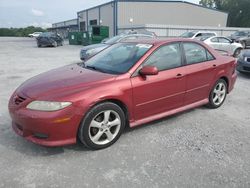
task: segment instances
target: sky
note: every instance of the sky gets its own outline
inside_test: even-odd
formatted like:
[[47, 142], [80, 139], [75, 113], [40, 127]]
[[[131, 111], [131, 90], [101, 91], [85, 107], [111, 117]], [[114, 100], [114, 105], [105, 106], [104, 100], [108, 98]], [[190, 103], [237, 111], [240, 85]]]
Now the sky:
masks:
[[[13, 27], [21, 27], [32, 26], [30, 25], [46, 28], [51, 27], [51, 24], [54, 23], [67, 20], [76, 18], [76, 12], [80, 11], [112, 0], [0, 0], [0, 28], [4, 27], [8, 28]], [[186, 0], [186, 1], [198, 4], [199, 0]]]

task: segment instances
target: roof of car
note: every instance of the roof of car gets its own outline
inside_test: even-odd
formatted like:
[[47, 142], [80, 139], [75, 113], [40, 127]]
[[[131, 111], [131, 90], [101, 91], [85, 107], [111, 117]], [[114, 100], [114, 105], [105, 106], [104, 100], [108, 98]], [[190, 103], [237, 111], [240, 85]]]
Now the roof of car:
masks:
[[176, 42], [195, 42], [200, 43], [200, 41], [194, 39], [180, 38], [154, 38], [150, 39], [141, 39], [129, 40], [125, 42], [138, 43], [147, 44], [156, 45], [160, 45], [165, 43]]

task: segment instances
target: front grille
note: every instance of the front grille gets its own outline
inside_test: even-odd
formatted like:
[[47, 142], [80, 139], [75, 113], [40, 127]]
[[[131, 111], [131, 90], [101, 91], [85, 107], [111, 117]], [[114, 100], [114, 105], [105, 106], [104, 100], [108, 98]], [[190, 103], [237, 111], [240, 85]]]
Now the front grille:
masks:
[[26, 100], [26, 98], [16, 95], [15, 97], [14, 95], [14, 102], [17, 106], [18, 105]]
[[245, 67], [244, 65], [243, 69], [246, 71], [250, 71], [250, 67]]

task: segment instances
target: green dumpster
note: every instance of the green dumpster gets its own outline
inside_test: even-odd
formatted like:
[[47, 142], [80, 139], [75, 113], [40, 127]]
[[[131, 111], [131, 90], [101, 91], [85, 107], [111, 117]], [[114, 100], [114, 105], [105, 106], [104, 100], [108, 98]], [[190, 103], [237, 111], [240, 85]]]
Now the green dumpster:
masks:
[[78, 32], [69, 32], [68, 37], [69, 35], [69, 44], [72, 45], [77, 45], [78, 41], [77, 43]]
[[94, 25], [96, 26], [90, 26], [88, 29], [88, 44], [94, 44], [99, 43], [104, 39], [109, 37], [109, 27], [107, 26], [100, 26]]
[[107, 26], [99, 26], [95, 25], [97, 26], [90, 26], [88, 31], [80, 32], [69, 32], [69, 44], [72, 45], [87, 45], [99, 43], [104, 39], [109, 37], [109, 27]]

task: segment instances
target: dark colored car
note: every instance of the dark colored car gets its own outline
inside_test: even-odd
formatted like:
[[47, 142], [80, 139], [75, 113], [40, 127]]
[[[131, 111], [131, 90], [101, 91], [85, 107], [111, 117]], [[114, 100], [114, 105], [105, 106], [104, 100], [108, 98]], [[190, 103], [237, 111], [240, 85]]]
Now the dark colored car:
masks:
[[221, 107], [228, 93], [233, 89], [237, 75], [235, 70], [236, 64], [235, 58], [221, 55], [204, 43], [188, 39], [177, 39], [153, 40], [128, 42], [115, 44], [99, 53], [85, 62], [70, 65], [41, 74], [28, 80], [15, 90], [9, 101], [9, 110], [12, 120], [13, 129], [18, 134], [35, 143], [47, 146], [57, 146], [76, 143], [78, 139], [89, 148], [96, 149], [101, 149], [111, 145], [118, 140], [125, 126], [134, 127], [167, 116], [193, 108], [204, 105], [214, 108]]
[[244, 50], [244, 52], [243, 50], [239, 56], [237, 66], [237, 70], [242, 73], [250, 73], [250, 50]]
[[156, 37], [154, 35], [144, 34], [136, 34], [138, 33], [133, 34], [129, 33], [131, 34], [121, 34], [108, 39], [104, 39], [106, 40], [99, 44], [97, 44], [89, 45], [82, 48], [80, 52], [80, 59], [84, 61], [85, 61], [91, 57], [95, 55], [99, 52], [108, 47], [118, 42], [123, 42], [128, 40], [141, 39], [151, 39]]
[[37, 46], [39, 47], [46, 46], [54, 46], [52, 47], [62, 46], [63, 44], [63, 38], [57, 34], [52, 32], [45, 32], [41, 34], [36, 38], [37, 42]]
[[250, 31], [238, 31], [234, 33], [229, 37], [229, 38], [234, 41], [242, 44], [243, 48], [245, 49], [245, 48], [250, 46]]

